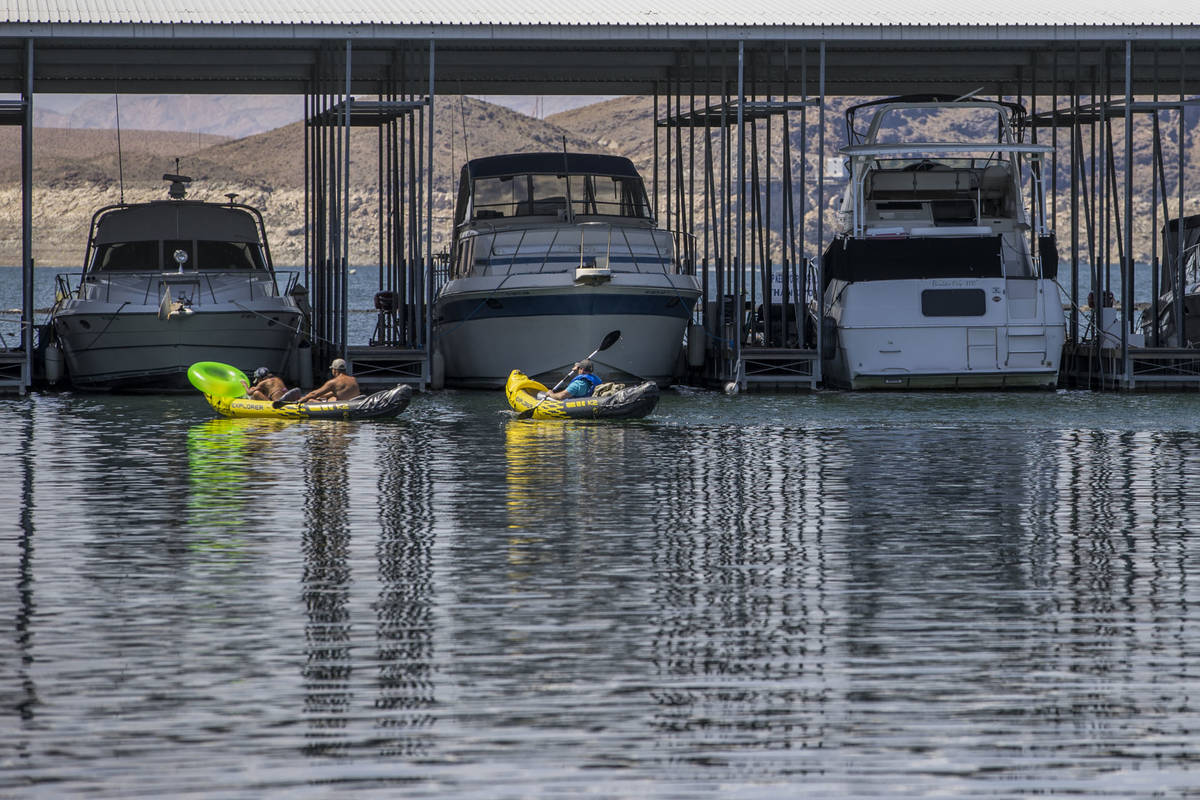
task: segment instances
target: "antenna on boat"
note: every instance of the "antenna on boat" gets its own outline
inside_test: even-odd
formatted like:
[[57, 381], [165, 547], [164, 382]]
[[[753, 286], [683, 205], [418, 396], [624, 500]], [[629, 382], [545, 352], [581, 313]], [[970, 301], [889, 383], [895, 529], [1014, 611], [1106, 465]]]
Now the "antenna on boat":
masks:
[[123, 204], [124, 200], [123, 167], [123, 158], [121, 140], [121, 132], [119, 108], [119, 96], [114, 85], [114, 98], [116, 121], [116, 131], [118, 151], [119, 193], [119, 202]]
[[980, 87], [974, 90], [956, 98], [953, 102], [958, 102], [966, 100], [972, 98], [978, 94], [983, 91], [984, 87]]
[[[466, 161], [470, 161], [469, 151], [468, 134], [468, 129], [465, 112], [465, 102], [460, 80], [460, 91], [459, 95], [460, 103], [460, 115], [462, 119], [462, 131], [464, 142], [464, 152]], [[453, 135], [452, 142], [453, 144]]]
[[567, 205], [566, 212], [566, 222], [574, 222], [573, 210], [570, 183], [570, 173], [568, 159], [566, 135], [562, 135], [564, 166], [564, 176], [566, 200]]

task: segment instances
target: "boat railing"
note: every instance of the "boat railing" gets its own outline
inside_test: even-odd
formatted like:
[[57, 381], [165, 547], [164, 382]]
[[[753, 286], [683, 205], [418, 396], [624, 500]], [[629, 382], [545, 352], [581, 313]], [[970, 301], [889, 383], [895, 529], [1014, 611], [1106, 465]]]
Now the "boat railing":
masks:
[[55, 302], [54, 307], [56, 308], [64, 301], [70, 298], [78, 296], [81, 285], [82, 274], [78, 273], [59, 273], [55, 275]]
[[214, 279], [222, 277], [233, 277], [239, 279], [219, 286], [223, 294], [244, 280], [246, 290], [245, 299], [255, 300], [255, 287], [263, 287], [259, 297], [274, 297], [287, 296], [299, 280], [299, 273], [291, 273], [284, 294], [280, 292], [275, 273], [265, 270], [241, 271], [198, 271], [164, 272], [156, 270], [141, 271], [124, 271], [107, 274], [100, 272], [67, 273], [56, 275], [56, 302], [60, 303], [67, 298], [84, 296], [84, 286], [90, 283], [103, 285], [105, 302], [111, 302], [114, 288], [123, 286], [130, 290], [143, 289], [142, 304], [149, 304], [168, 285], [196, 285], [197, 291], [204, 290], [213, 303], [227, 302], [229, 298], [218, 299]]
[[[598, 220], [551, 226], [543, 224], [499, 227], [473, 224], [461, 233], [455, 252], [460, 259], [471, 259], [469, 264], [459, 263], [457, 273], [464, 275], [564, 272], [582, 268], [601, 268], [616, 272], [694, 274], [694, 261], [680, 254], [695, 252], [695, 235], [675, 231]], [[487, 250], [481, 254], [476, 248]]]
[[[1036, 236], [1045, 233], [1043, 185], [1039, 160], [1049, 146], [1031, 144], [997, 145], [984, 156], [978, 155], [979, 147], [955, 145], [909, 144], [905, 145], [879, 145], [843, 147], [841, 152], [852, 156], [851, 224], [855, 238], [866, 236], [868, 198], [875, 201], [969, 200], [973, 205], [976, 224], [986, 216], [1000, 217], [1005, 196], [1012, 196], [1011, 211], [1017, 222], [1023, 222], [1026, 209], [1021, 200], [1019, 155], [1031, 163], [1028, 178], [1031, 190], [1037, 198], [1038, 217], [1033, 227]], [[930, 160], [930, 155], [948, 157], [946, 162]]]

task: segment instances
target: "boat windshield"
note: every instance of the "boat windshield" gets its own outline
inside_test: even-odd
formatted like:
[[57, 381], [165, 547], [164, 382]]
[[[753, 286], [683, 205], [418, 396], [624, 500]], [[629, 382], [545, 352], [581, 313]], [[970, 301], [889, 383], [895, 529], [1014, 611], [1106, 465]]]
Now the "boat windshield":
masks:
[[651, 215], [642, 181], [635, 177], [575, 174], [569, 176], [546, 174], [518, 174], [507, 176], [479, 178], [474, 180], [469, 219], [479, 220], [541, 215], [565, 215], [569, 198], [573, 215], [614, 216], [650, 220]]
[[1007, 116], [1000, 108], [949, 104], [937, 106], [914, 106], [883, 107], [871, 124], [874, 134], [870, 140], [877, 144], [894, 144], [926, 141], [931, 142], [965, 144], [986, 144], [1010, 141]]
[[207, 240], [164, 240], [160, 241], [133, 241], [98, 244], [91, 265], [92, 272], [174, 271], [180, 267], [175, 255], [179, 250], [187, 256], [182, 266], [186, 270], [198, 270], [218, 272], [264, 270], [265, 262], [261, 248], [256, 243]]

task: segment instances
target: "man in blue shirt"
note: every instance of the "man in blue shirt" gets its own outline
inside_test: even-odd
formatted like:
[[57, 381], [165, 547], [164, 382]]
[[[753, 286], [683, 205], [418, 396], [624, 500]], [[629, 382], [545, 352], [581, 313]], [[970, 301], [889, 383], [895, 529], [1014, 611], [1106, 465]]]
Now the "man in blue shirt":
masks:
[[590, 396], [603, 381], [594, 374], [594, 367], [591, 359], [584, 359], [574, 365], [571, 375], [571, 379], [567, 386], [561, 391], [547, 393], [548, 398], [558, 400], [582, 398]]

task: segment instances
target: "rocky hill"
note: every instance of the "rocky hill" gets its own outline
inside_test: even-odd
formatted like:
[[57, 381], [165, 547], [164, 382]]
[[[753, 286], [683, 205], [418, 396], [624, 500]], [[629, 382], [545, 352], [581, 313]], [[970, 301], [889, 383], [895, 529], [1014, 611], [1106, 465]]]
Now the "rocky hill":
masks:
[[[38, 130], [35, 141], [35, 258], [38, 264], [77, 268], [85, 243], [91, 212], [120, 198], [122, 174], [126, 201], [139, 201], [164, 197], [163, 173], [178, 170], [195, 178], [191, 197], [221, 201], [228, 192], [264, 211], [276, 263], [295, 266], [304, 260], [303, 124], [297, 122], [243, 138], [228, 138], [212, 134], [122, 130], [122, 155], [118, 164], [115, 131], [48, 128]], [[478, 99], [443, 96], [436, 107], [434, 165], [435, 250], [447, 242], [459, 168], [465, 159], [508, 152], [558, 150], [565, 144], [570, 150], [611, 152], [632, 158], [650, 183], [654, 152], [652, 99], [643, 97], [621, 97], [538, 118]], [[355, 128], [352, 133], [351, 260], [368, 264], [377, 258], [377, 135], [374, 129]], [[0, 264], [19, 262], [19, 170], [16, 131], [0, 130], [0, 200], [10, 212], [0, 217]], [[1150, 248], [1150, 167], [1152, 152], [1149, 123], [1135, 130], [1135, 256], [1146, 261]], [[817, 119], [808, 113], [806, 241], [815, 242], [818, 205], [816, 182]], [[834, 98], [826, 114], [826, 154], [835, 154], [844, 141], [842, 110], [852, 99]], [[783, 165], [778, 151], [772, 158], [772, 249], [777, 251]], [[1185, 186], [1200, 186], [1200, 163], [1197, 138], [1190, 131], [1185, 141]], [[799, 114], [793, 112], [791, 142], [795, 181], [802, 176]], [[1064, 246], [1069, 235], [1069, 197], [1060, 189], [1058, 226]], [[840, 191], [840, 182], [827, 179], [826, 236], [833, 229], [833, 210], [828, 204]], [[694, 201], [698, 222], [703, 222], [704, 186], [697, 178]], [[1062, 158], [1058, 175], [1061, 187], [1069, 186], [1069, 164]], [[1173, 154], [1165, 160], [1168, 187], [1175, 183]], [[678, 221], [667, 217], [665, 199], [660, 204], [661, 218], [675, 227]], [[1174, 123], [1163, 127], [1168, 139], [1174, 136]], [[229, 111], [235, 117], [246, 109], [240, 106]], [[1199, 211], [1191, 197], [1188, 213]], [[660, 174], [660, 189], [665, 193], [665, 175]], [[660, 156], [665, 150], [665, 139], [660, 138]], [[201, 113], [217, 113], [203, 104]], [[122, 123], [129, 119], [122, 105]], [[772, 133], [778, 140], [778, 121]]]
[[[166, 197], [162, 174], [178, 170], [194, 179], [189, 198], [223, 202], [227, 193], [237, 193], [239, 201], [258, 207], [265, 216], [274, 260], [281, 265], [302, 264], [304, 249], [303, 123], [294, 123], [258, 135], [231, 140], [213, 136], [122, 130], [119, 167], [115, 131], [40, 129], [35, 134], [34, 259], [39, 265], [77, 268], [83, 253], [91, 215], [97, 208], [120, 200], [122, 175], [125, 201], [138, 202]], [[448, 232], [460, 166], [465, 159], [511, 152], [559, 150], [565, 145], [575, 151], [596, 149], [594, 144], [565, 129], [480, 100], [455, 98], [437, 104], [434, 123], [434, 183], [435, 249], [441, 246]], [[351, 260], [366, 264], [377, 257], [376, 213], [378, 196], [377, 154], [378, 136], [374, 129], [354, 128], [351, 139]], [[0, 132], [0, 154], [0, 201], [11, 212], [0, 217], [0, 264], [20, 263], [20, 204], [19, 141], [12, 130]]]

